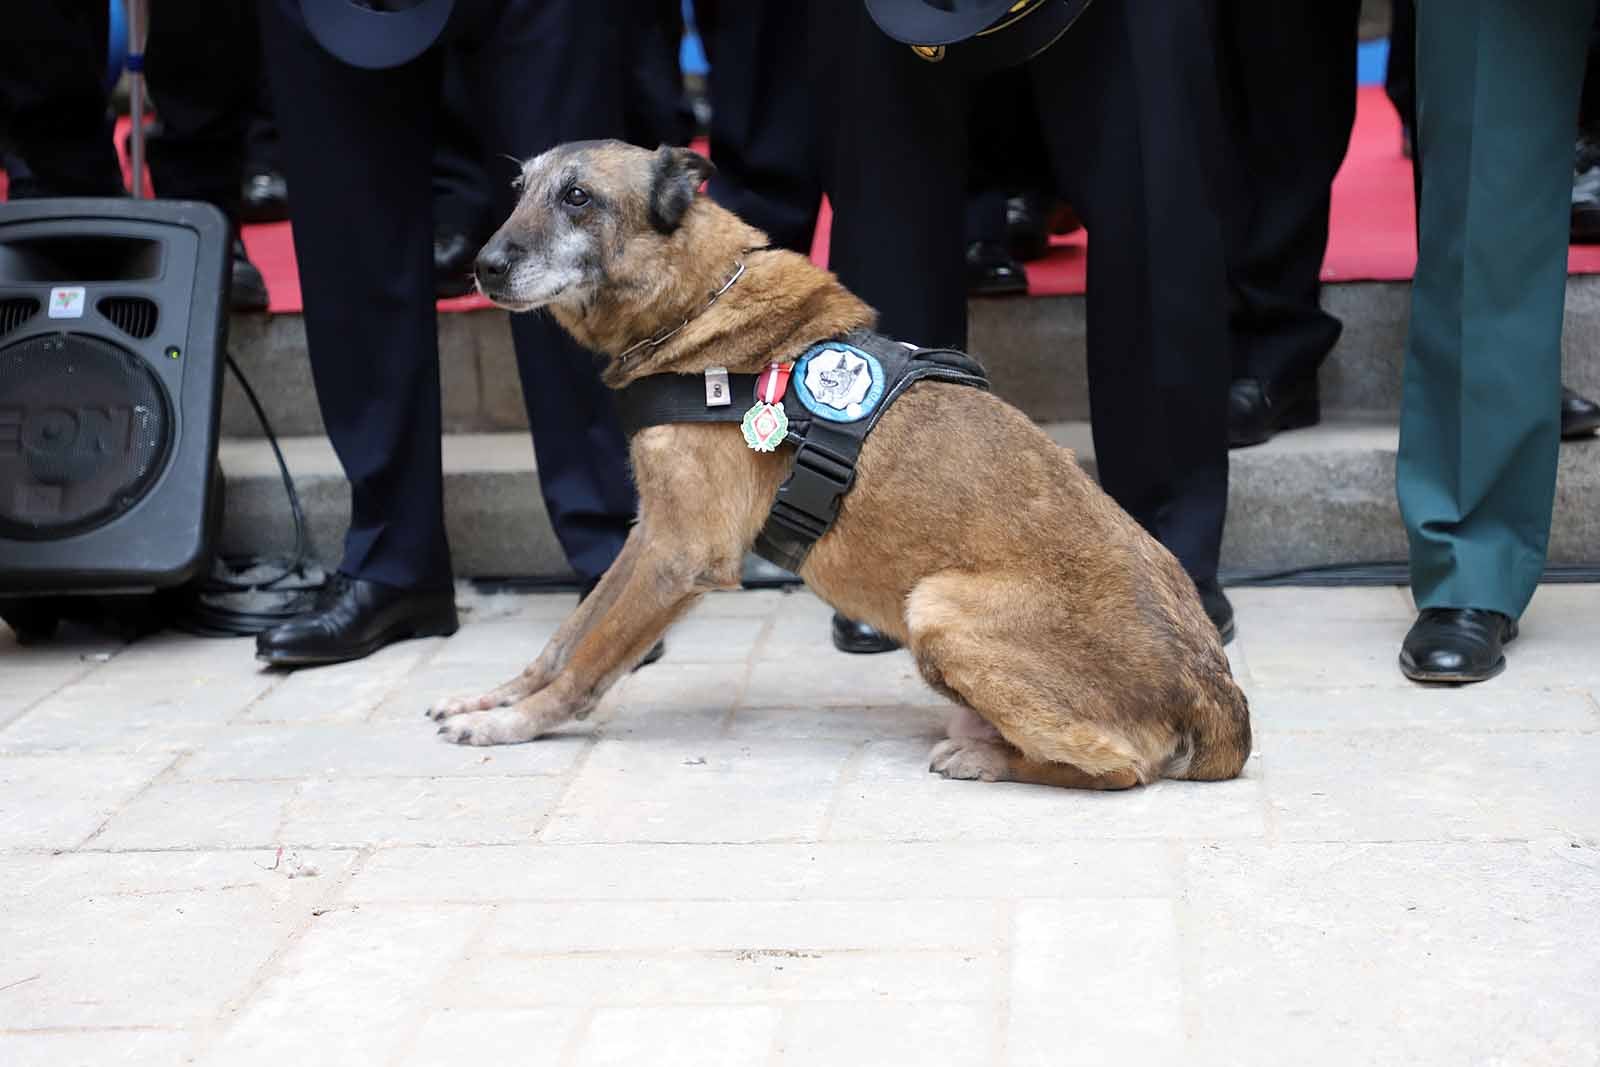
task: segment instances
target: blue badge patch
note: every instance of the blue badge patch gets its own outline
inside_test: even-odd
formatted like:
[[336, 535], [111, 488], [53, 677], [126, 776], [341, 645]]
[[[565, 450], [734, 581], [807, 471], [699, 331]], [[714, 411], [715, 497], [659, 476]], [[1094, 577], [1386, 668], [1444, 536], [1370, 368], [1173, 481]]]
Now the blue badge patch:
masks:
[[881, 401], [885, 386], [884, 372], [880, 363], [874, 356], [856, 347], [839, 342], [829, 342], [811, 349], [798, 361], [793, 380], [797, 396], [803, 406], [818, 417], [837, 422], [855, 422], [870, 415]]

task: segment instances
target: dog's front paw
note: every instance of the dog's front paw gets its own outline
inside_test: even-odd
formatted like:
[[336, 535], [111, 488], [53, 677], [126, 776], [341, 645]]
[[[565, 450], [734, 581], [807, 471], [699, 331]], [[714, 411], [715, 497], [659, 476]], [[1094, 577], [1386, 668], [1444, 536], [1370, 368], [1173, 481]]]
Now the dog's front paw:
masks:
[[952, 779], [992, 781], [1005, 780], [1008, 776], [1010, 761], [1009, 747], [1002, 743], [964, 738], [952, 738], [941, 742], [934, 747], [930, 756], [930, 771]]
[[457, 744], [479, 746], [522, 743], [533, 740], [544, 732], [537, 717], [512, 707], [507, 709], [468, 711], [451, 715], [437, 731], [445, 740]]
[[432, 705], [425, 713], [428, 718], [441, 722], [452, 717], [506, 706], [512, 701], [501, 696], [498, 690], [487, 694], [444, 698]]

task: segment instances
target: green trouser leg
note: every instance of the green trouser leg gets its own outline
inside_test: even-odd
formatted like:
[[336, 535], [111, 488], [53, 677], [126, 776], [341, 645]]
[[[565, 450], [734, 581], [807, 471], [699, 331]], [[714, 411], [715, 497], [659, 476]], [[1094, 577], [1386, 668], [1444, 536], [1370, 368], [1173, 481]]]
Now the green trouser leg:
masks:
[[1413, 594], [1419, 607], [1489, 608], [1518, 618], [1532, 596], [1544, 565], [1556, 479], [1562, 325], [1577, 107], [1594, 0], [1417, 0], [1418, 134], [1423, 176], [1418, 262], [1405, 367], [1396, 487], [1409, 539]]

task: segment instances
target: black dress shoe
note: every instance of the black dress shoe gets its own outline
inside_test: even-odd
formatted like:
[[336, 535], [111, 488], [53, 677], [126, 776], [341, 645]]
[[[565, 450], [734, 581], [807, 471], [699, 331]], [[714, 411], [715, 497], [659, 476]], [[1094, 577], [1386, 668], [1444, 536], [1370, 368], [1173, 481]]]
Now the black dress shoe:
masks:
[[453, 588], [425, 591], [402, 589], [337, 574], [330, 577], [310, 612], [257, 636], [257, 658], [273, 666], [294, 667], [330, 664], [363, 658], [394, 642], [414, 638], [452, 635], [459, 629]]
[[1025, 294], [1028, 290], [1026, 274], [1004, 245], [993, 241], [974, 241], [967, 246], [966, 257], [967, 287], [971, 296], [993, 296]]
[[1472, 683], [1492, 678], [1505, 668], [1503, 645], [1514, 639], [1518, 632], [1517, 622], [1500, 612], [1476, 609], [1428, 608], [1423, 610], [1404, 640], [1398, 660], [1403, 673], [1415, 682]]
[[435, 229], [433, 245], [436, 297], [451, 298], [465, 295], [474, 289], [473, 263], [479, 246], [465, 232], [445, 227]]
[[1048, 205], [1043, 198], [1035, 194], [1024, 194], [1007, 198], [1005, 207], [1007, 242], [1011, 254], [1018, 262], [1026, 262], [1042, 258], [1049, 250], [1048, 220], [1047, 215]]
[[875, 654], [893, 651], [901, 647], [899, 643], [866, 623], [850, 619], [836, 611], [832, 620], [832, 642], [839, 651], [852, 654]]
[[1236, 631], [1233, 607], [1215, 578], [1196, 582], [1196, 587], [1206, 614], [1219, 633], [1223, 645], [1227, 645], [1235, 638]]
[[269, 304], [268, 292], [263, 277], [257, 267], [249, 260], [243, 242], [235, 237], [232, 248], [231, 279], [229, 295], [230, 310], [244, 312], [266, 311]]
[[1568, 440], [1592, 436], [1600, 426], [1600, 405], [1563, 386], [1560, 410], [1561, 439]]
[[[634, 668], [635, 670], [657, 662], [664, 656], [664, 638], [657, 641]], [[580, 603], [592, 593], [599, 583], [600, 579], [596, 578], [587, 582], [578, 594]]]
[[246, 175], [242, 185], [239, 215], [241, 221], [248, 224], [274, 223], [288, 220], [287, 185], [283, 175], [271, 169], [262, 169]]
[[1253, 378], [1242, 378], [1231, 382], [1229, 390], [1228, 429], [1230, 448], [1248, 447], [1266, 442], [1280, 431], [1316, 425], [1320, 420], [1320, 403], [1317, 382], [1314, 376], [1299, 383], [1283, 386], [1273, 386]]

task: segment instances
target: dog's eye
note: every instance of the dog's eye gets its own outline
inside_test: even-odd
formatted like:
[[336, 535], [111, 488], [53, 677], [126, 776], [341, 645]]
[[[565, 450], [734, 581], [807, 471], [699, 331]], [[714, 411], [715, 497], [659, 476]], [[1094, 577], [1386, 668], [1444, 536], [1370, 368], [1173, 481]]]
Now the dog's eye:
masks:
[[563, 198], [563, 203], [572, 207], [582, 207], [590, 203], [590, 196], [583, 188], [574, 186], [567, 191]]

